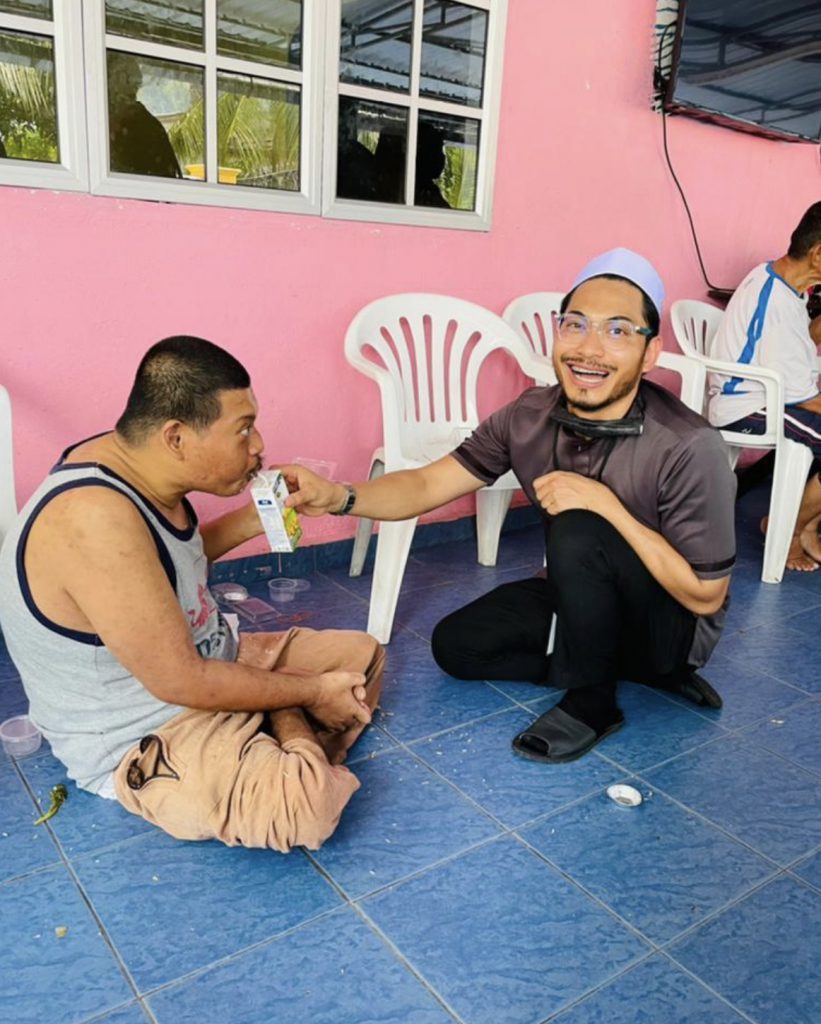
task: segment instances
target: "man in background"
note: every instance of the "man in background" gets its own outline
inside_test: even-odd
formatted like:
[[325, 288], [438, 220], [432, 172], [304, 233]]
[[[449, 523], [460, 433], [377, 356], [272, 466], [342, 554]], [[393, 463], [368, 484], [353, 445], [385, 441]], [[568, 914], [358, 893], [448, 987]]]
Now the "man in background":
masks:
[[[792, 234], [787, 254], [756, 267], [743, 280], [731, 298], [710, 349], [715, 358], [779, 371], [783, 380], [785, 399], [784, 431], [787, 437], [810, 447], [816, 460], [821, 459], [821, 397], [818, 386], [817, 346], [821, 341], [821, 317], [809, 318], [806, 292], [821, 283], [821, 201], [808, 208]], [[711, 376], [710, 420], [716, 427], [755, 434], [765, 432], [765, 390], [759, 382], [715, 374]], [[816, 464], [806, 485], [786, 566], [799, 571], [815, 571], [821, 561], [821, 543], [817, 534], [821, 512], [821, 485]]]

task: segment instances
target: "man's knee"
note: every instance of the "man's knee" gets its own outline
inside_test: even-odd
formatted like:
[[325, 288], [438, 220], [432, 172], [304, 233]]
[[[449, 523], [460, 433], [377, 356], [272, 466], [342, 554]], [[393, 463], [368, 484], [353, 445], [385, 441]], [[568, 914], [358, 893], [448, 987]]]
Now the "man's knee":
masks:
[[440, 669], [447, 674], [457, 678], [469, 679], [474, 677], [474, 672], [466, 667], [466, 662], [478, 656], [476, 651], [468, 649], [465, 640], [465, 634], [460, 617], [461, 610], [444, 617], [434, 628], [431, 637], [431, 647], [433, 658]]
[[583, 569], [598, 572], [608, 571], [607, 553], [616, 551], [626, 544], [615, 529], [602, 517], [595, 513], [584, 510], [568, 510], [555, 517], [550, 526], [547, 548], [548, 577], [554, 582], [566, 574], [576, 578]]
[[344, 631], [344, 654], [341, 667], [349, 671], [358, 671], [370, 676], [379, 673], [384, 666], [385, 650], [376, 639], [366, 632], [354, 630]]

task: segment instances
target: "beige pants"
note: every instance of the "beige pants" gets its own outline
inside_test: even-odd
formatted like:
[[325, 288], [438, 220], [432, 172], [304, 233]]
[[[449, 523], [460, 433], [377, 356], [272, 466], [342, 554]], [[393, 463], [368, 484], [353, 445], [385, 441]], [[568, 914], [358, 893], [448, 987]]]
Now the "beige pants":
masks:
[[[359, 787], [359, 781], [340, 763], [364, 727], [360, 725], [343, 734], [316, 733], [315, 740], [293, 739], [281, 745], [265, 730], [267, 713], [184, 711], [128, 751], [114, 773], [116, 797], [127, 810], [145, 818], [176, 838], [190, 840], [218, 839], [229, 845], [270, 848], [285, 852], [298, 844], [316, 850], [333, 832], [350, 797]], [[373, 711], [379, 699], [385, 652], [372, 637], [359, 631], [294, 629], [282, 634], [253, 634], [242, 638], [241, 659], [253, 663], [254, 655], [274, 655], [274, 668], [317, 673], [340, 670], [364, 672], [367, 704]]]

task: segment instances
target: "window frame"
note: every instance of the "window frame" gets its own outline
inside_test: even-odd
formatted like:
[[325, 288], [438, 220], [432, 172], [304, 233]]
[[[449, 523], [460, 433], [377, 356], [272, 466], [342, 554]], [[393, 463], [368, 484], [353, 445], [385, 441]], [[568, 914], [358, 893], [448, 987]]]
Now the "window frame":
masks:
[[83, 50], [82, 11], [79, 3], [53, 0], [51, 19], [0, 12], [0, 29], [49, 36], [53, 41], [58, 137], [60, 161], [56, 163], [0, 158], [0, 185], [87, 192], [89, 188], [88, 166], [86, 144], [85, 84], [83, 74]]
[[[302, 0], [302, 69], [297, 71], [216, 54], [217, 0], [204, 0], [204, 47], [202, 51], [110, 34], [105, 32], [105, 0], [53, 0], [53, 20], [0, 13], [0, 28], [53, 35], [60, 164], [0, 159], [0, 185], [90, 192], [99, 196], [320, 216], [328, 219], [487, 231], [491, 228], [508, 0], [454, 0], [488, 13], [482, 104], [474, 107], [419, 95], [424, 0], [414, 0], [411, 89], [404, 93], [339, 82], [341, 0]], [[336, 198], [339, 95], [392, 104], [408, 110], [406, 196], [413, 197], [418, 111], [476, 120], [480, 124], [475, 211], [467, 211]], [[203, 68], [207, 181], [196, 181], [109, 172], [106, 53], [108, 49]], [[301, 86], [300, 192], [218, 183], [217, 120], [218, 70]]]
[[[89, 84], [87, 105], [91, 192], [96, 195], [300, 214], [319, 214], [321, 97], [317, 84], [317, 69], [323, 59], [317, 3], [303, 0], [303, 66], [299, 71], [217, 55], [216, 50], [216, 0], [204, 0], [204, 49], [200, 51], [105, 33], [105, 0], [86, 0], [85, 43], [86, 78]], [[185, 64], [204, 70], [206, 181], [181, 180], [110, 172], [108, 166], [108, 111], [106, 55], [108, 49]], [[218, 183], [217, 99], [218, 91], [218, 70], [301, 86], [300, 190], [296, 192]]]
[[[488, 20], [482, 100], [481, 107], [470, 107], [419, 95], [424, 0], [415, 0], [411, 51], [410, 88], [408, 93], [339, 82], [341, 9], [342, 0], [328, 0], [326, 28], [325, 105], [325, 132], [322, 215], [327, 218], [429, 227], [455, 228], [488, 231], [492, 221], [492, 204], [496, 167], [503, 59], [508, 0], [455, 0], [463, 5], [486, 11]], [[408, 156], [406, 172], [406, 196], [414, 196], [417, 117], [419, 110], [480, 121], [475, 212], [336, 198], [338, 139], [338, 100], [343, 95], [408, 109]]]

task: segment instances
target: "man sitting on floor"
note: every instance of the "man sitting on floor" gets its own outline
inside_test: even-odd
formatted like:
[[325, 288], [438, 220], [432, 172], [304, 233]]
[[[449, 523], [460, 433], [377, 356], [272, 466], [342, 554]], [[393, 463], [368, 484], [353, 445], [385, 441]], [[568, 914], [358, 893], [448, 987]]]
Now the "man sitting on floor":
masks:
[[[821, 201], [808, 208], [792, 235], [788, 252], [778, 259], [755, 267], [743, 280], [731, 298], [710, 350], [715, 358], [778, 370], [783, 378], [785, 398], [784, 430], [787, 437], [810, 447], [816, 459], [821, 459], [821, 398], [818, 385], [817, 345], [821, 342], [821, 315], [809, 320], [805, 291], [821, 283]], [[765, 395], [762, 383], [716, 374], [712, 375], [709, 419], [715, 426], [754, 434], [765, 432]], [[821, 482], [815, 471], [806, 485], [787, 562], [787, 568], [805, 571], [817, 570], [821, 561], [821, 541], [817, 532], [821, 518]]]
[[234, 636], [207, 589], [207, 563], [263, 531], [252, 503], [200, 528], [186, 495], [193, 490], [224, 496], [240, 494], [262, 464], [263, 441], [255, 426], [257, 405], [246, 370], [230, 354], [201, 338], [173, 337], [154, 345], [142, 360], [126, 408], [113, 431], [70, 447], [31, 499], [4, 544], [0, 561], [0, 611], [3, 633], [30, 702], [30, 715], [78, 785], [102, 796], [116, 797], [125, 807], [182, 840], [220, 839], [226, 844], [287, 850], [297, 844], [316, 849], [333, 831], [358, 781], [341, 763], [378, 701], [385, 652], [367, 633], [292, 629], [284, 633]]
[[[576, 279], [555, 321], [553, 359], [559, 385], [532, 389], [489, 417], [450, 455], [420, 469], [393, 473], [354, 487], [324, 481], [297, 465], [284, 468], [293, 492], [288, 501], [309, 516], [331, 511], [392, 520], [416, 516], [489, 484], [512, 468], [531, 501], [543, 510], [547, 537], [547, 577], [506, 584], [445, 618], [433, 631], [433, 655], [444, 671], [463, 679], [530, 680], [568, 691], [561, 701], [516, 738], [513, 747], [522, 755], [547, 762], [564, 762], [580, 757], [624, 723], [616, 701], [616, 681], [624, 677], [683, 695], [699, 704], [720, 707], [720, 697], [694, 670], [704, 664], [718, 639], [734, 557], [734, 478], [720, 434], [669, 392], [641, 378], [655, 363], [662, 345], [658, 333], [664, 286], [646, 259], [619, 248], [594, 259]], [[556, 624], [553, 654], [546, 654], [554, 614]]]

